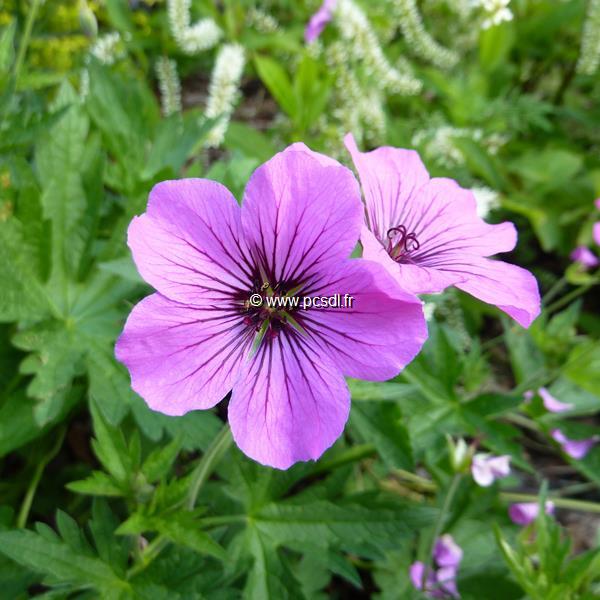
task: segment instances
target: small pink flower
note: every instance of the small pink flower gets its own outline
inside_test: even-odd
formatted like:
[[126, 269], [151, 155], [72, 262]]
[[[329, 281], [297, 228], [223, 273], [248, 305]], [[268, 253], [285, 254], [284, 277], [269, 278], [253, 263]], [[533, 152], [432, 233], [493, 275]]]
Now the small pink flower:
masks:
[[600, 198], [597, 198], [594, 202], [595, 206], [599, 211], [600, 209]]
[[458, 568], [463, 556], [463, 551], [454, 541], [451, 535], [445, 534], [438, 539], [434, 547], [433, 556], [436, 568], [429, 569], [424, 579], [426, 565], [420, 561], [413, 563], [409, 571], [411, 582], [416, 589], [423, 591], [429, 598], [460, 598], [456, 585], [456, 579]]
[[596, 244], [600, 246], [600, 222], [596, 222], [593, 227], [593, 238]]
[[523, 396], [526, 403], [529, 403], [535, 395], [535, 392], [532, 390], [528, 390], [524, 392]]
[[575, 248], [570, 255], [571, 260], [577, 263], [586, 268], [592, 268], [598, 266], [600, 262], [593, 252], [585, 246], [581, 245]]
[[551, 433], [552, 438], [561, 445], [563, 451], [574, 459], [581, 459], [585, 457], [590, 450], [598, 441], [599, 437], [597, 436], [581, 440], [572, 440], [568, 438], [558, 429], [554, 429]]
[[496, 479], [503, 478], [509, 475], [510, 471], [510, 455], [494, 456], [482, 453], [477, 453], [473, 458], [471, 469], [473, 478], [477, 484], [483, 487], [489, 487]]
[[463, 551], [453, 539], [450, 534], [445, 534], [438, 539], [434, 547], [433, 555], [436, 562], [439, 567], [451, 567], [458, 568], [463, 556]]
[[315, 41], [319, 37], [326, 26], [333, 19], [333, 13], [337, 0], [324, 0], [321, 6], [316, 13], [313, 14], [308, 23], [305, 30], [305, 42], [309, 44]]
[[[509, 508], [509, 515], [512, 521], [516, 524], [524, 526], [528, 525], [534, 521], [537, 517], [539, 512], [539, 505], [535, 502], [530, 503], [518, 503], [512, 504]], [[553, 514], [554, 510], [554, 503], [546, 500], [545, 509], [546, 514]]]
[[560, 401], [550, 394], [550, 393], [544, 386], [538, 389], [538, 393], [542, 399], [544, 406], [549, 412], [558, 413], [570, 410], [574, 408], [574, 404], [564, 403]]

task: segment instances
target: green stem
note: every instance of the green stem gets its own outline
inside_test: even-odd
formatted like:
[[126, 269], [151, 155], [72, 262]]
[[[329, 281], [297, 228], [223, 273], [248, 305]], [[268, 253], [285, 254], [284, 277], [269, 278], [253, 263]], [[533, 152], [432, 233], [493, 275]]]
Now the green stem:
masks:
[[231, 445], [233, 440], [229, 426], [226, 424], [215, 438], [210, 446], [200, 460], [192, 475], [186, 504], [187, 510], [192, 510], [195, 506], [198, 495], [202, 487], [224, 454]]
[[23, 528], [26, 526], [29, 514], [34, 497], [45, 468], [50, 461], [54, 458], [59, 451], [62, 445], [66, 431], [66, 429], [62, 428], [55, 443], [50, 450], [37, 464], [25, 495], [21, 505], [16, 524], [16, 528]]
[[14, 66], [14, 72], [15, 82], [18, 82], [19, 75], [29, 43], [35, 18], [40, 4], [40, 0], [33, 0], [31, 7], [28, 13], [24, 31], [22, 36]]
[[423, 572], [422, 585], [422, 589], [425, 589], [426, 585], [427, 574], [428, 574], [432, 563], [434, 550], [436, 541], [442, 533], [445, 524], [446, 518], [449, 512], [455, 495], [461, 480], [462, 476], [460, 473], [456, 473], [452, 479], [446, 495], [436, 522], [432, 538], [429, 546], [429, 550], [425, 560], [425, 568]]
[[[552, 501], [556, 507], [592, 513], [600, 513], [600, 503], [573, 499], [549, 496], [548, 499]], [[500, 493], [501, 498], [509, 502], [532, 502], [539, 503], [538, 495], [515, 493], [507, 493]]]
[[368, 457], [373, 456], [376, 452], [376, 447], [372, 444], [368, 443], [366, 444], [358, 445], [350, 448], [342, 452], [336, 456], [330, 459], [321, 461], [316, 465], [314, 469], [309, 475], [311, 476], [335, 469], [346, 464], [356, 462]]
[[559, 309], [568, 304], [573, 300], [586, 293], [594, 284], [588, 283], [578, 287], [555, 302], [549, 306], [545, 309], [546, 313], [550, 313], [554, 312]]
[[568, 285], [568, 281], [564, 275], [556, 281], [544, 296], [542, 300], [544, 305], [548, 305], [549, 302]]

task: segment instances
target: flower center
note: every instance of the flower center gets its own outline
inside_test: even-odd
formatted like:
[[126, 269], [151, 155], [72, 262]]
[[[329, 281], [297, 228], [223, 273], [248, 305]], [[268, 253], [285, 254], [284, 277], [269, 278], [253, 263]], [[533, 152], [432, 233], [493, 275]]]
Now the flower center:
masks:
[[300, 298], [296, 294], [300, 286], [296, 286], [280, 283], [273, 285], [267, 281], [261, 283], [257, 281], [246, 297], [240, 299], [243, 305], [244, 323], [250, 327], [254, 328], [257, 333], [254, 345], [259, 345], [264, 338], [271, 339], [277, 337], [282, 329], [290, 326], [300, 330], [302, 329], [292, 314], [298, 310]]
[[387, 251], [390, 257], [396, 262], [400, 263], [413, 262], [409, 254], [420, 249], [420, 244], [414, 232], [408, 232], [407, 228], [403, 225], [399, 225], [388, 230], [387, 235], [388, 242]]

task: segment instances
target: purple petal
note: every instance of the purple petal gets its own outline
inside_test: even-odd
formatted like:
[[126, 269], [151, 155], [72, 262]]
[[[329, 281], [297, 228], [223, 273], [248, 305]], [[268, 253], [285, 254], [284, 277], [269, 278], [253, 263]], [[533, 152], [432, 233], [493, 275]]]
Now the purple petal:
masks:
[[248, 253], [241, 239], [241, 219], [240, 210], [233, 196], [224, 186], [212, 181], [201, 179], [184, 179], [173, 181], [165, 181], [156, 185], [150, 193], [147, 212], [133, 219], [128, 229], [128, 240], [137, 268], [144, 279], [166, 297], [188, 304], [204, 304], [208, 302], [218, 302], [239, 290], [248, 290], [251, 286], [251, 273], [248, 263]]
[[503, 456], [491, 457], [488, 460], [488, 464], [491, 468], [492, 472], [496, 478], [502, 478], [507, 477], [510, 473], [510, 461], [511, 457], [508, 455], [501, 455]]
[[584, 246], [580, 245], [581, 246], [576, 247], [570, 255], [571, 260], [580, 264], [585, 267], [590, 268], [596, 267], [600, 262], [591, 250]]
[[145, 298], [134, 307], [116, 344], [116, 356], [128, 369], [131, 375], [133, 389], [141, 396], [152, 409], [170, 415], [181, 415], [191, 410], [210, 408], [220, 401], [230, 390], [238, 378], [251, 344], [246, 328], [237, 314], [226, 307], [204, 306], [188, 306], [174, 302], [159, 294], [154, 294]]
[[305, 30], [305, 42], [309, 44], [316, 40], [321, 34], [325, 27], [333, 18], [333, 13], [337, 0], [324, 0], [321, 6], [316, 13], [313, 14], [308, 23]]
[[483, 258], [474, 257], [469, 264], [458, 265], [453, 268], [469, 277], [466, 281], [458, 283], [457, 287], [483, 301], [498, 307], [526, 328], [533, 322], [540, 312], [540, 299], [537, 281], [530, 272], [517, 266], [500, 261]]
[[535, 392], [532, 390], [526, 390], [523, 394], [524, 399], [525, 403], [529, 403], [533, 398], [535, 396]]
[[424, 563], [420, 561], [416, 561], [410, 566], [409, 573], [412, 584], [415, 589], [424, 591], [424, 590], [430, 590], [435, 587], [437, 582], [436, 577], [433, 571], [429, 568], [425, 582], [425, 586], [423, 586], [423, 577], [426, 567]]
[[462, 549], [455, 542], [450, 534], [444, 534], [436, 542], [433, 553], [435, 561], [439, 567], [450, 567], [457, 568], [462, 559], [463, 553]]
[[302, 294], [312, 297], [350, 294], [353, 298], [352, 307], [300, 310], [296, 319], [306, 330], [312, 342], [321, 348], [323, 354], [329, 356], [344, 375], [369, 380], [387, 380], [397, 375], [416, 355], [427, 337], [427, 328], [422, 309], [422, 304], [417, 298], [402, 291], [386, 271], [376, 263], [360, 259], [352, 259], [340, 264], [335, 271], [321, 277], [302, 290]]
[[[539, 511], [539, 505], [535, 502], [530, 503], [518, 503], [512, 504], [509, 508], [509, 516], [514, 523], [523, 526], [528, 525], [536, 519]], [[546, 514], [552, 514], [554, 510], [554, 505], [551, 501], [547, 501], [545, 509]]]
[[597, 210], [600, 210], [600, 198], [597, 198], [594, 202], [595, 206]]
[[281, 469], [286, 469], [296, 462], [319, 458], [324, 451], [332, 445], [341, 434], [348, 417], [350, 402], [349, 391], [341, 373], [322, 353], [316, 352], [297, 331], [283, 329], [278, 336], [261, 345], [245, 374], [234, 387], [229, 406], [229, 420], [235, 441], [243, 452], [260, 463]]
[[409, 207], [419, 189], [429, 181], [429, 175], [417, 152], [413, 150], [406, 150], [387, 147], [382, 147], [370, 152], [360, 152], [351, 133], [343, 139], [359, 175], [364, 194], [369, 228], [379, 240], [384, 239], [389, 229], [399, 224], [399, 220]]
[[483, 487], [488, 487], [498, 478], [502, 478], [508, 476], [510, 472], [510, 456], [506, 455], [495, 457], [487, 454], [479, 453], [474, 456], [471, 467], [473, 477], [477, 484]]
[[456, 567], [450, 566], [448, 567], [443, 567], [438, 569], [436, 575], [437, 584], [442, 592], [445, 592], [442, 597], [447, 597], [447, 595], [453, 598], [461, 598], [456, 585], [456, 579], [457, 571]]
[[577, 460], [584, 458], [595, 444], [599, 441], [597, 436], [581, 440], [572, 440], [566, 437], [559, 429], [555, 429], [551, 433], [552, 438], [559, 443], [566, 454]]
[[596, 222], [593, 226], [593, 238], [595, 242], [599, 247], [600, 245], [600, 222]]
[[488, 463], [487, 455], [483, 454], [476, 454], [473, 458], [471, 466], [471, 471], [473, 478], [478, 485], [482, 487], [488, 487], [494, 482], [495, 478], [491, 468]]
[[246, 188], [242, 210], [242, 224], [256, 262], [263, 264], [271, 281], [293, 281], [301, 283], [318, 273], [336, 268], [337, 264], [348, 257], [357, 244], [363, 217], [359, 187], [351, 171], [328, 158], [296, 145], [278, 154], [255, 171]]
[[542, 399], [544, 406], [549, 412], [558, 413], [570, 410], [574, 408], [573, 404], [564, 403], [558, 400], [553, 396], [550, 393], [545, 387], [541, 387], [543, 388], [539, 388], [538, 393]]

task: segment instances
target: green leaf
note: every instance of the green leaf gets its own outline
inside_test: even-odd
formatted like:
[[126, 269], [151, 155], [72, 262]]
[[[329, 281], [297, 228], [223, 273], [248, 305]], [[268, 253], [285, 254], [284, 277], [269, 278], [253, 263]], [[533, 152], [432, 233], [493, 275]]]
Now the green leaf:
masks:
[[253, 564], [248, 576], [244, 590], [244, 598], [251, 600], [259, 598], [263, 600], [279, 600], [284, 598], [288, 600], [300, 600], [304, 598], [299, 584], [291, 571], [283, 561], [280, 555], [270, 539], [254, 527], [249, 527], [246, 537], [246, 542], [249, 552], [253, 558]]
[[414, 461], [408, 432], [402, 421], [402, 414], [398, 405], [391, 403], [358, 403], [353, 403], [350, 420], [352, 426], [356, 428], [363, 440], [374, 443], [380, 456], [390, 469], [399, 468], [409, 470], [414, 469]]
[[92, 442], [92, 446], [96, 455], [104, 467], [115, 479], [118, 483], [125, 483], [128, 479], [132, 471], [132, 466], [129, 457], [129, 453], [121, 430], [109, 427], [109, 426], [93, 402], [90, 405], [90, 410], [93, 419], [95, 438]]
[[297, 110], [296, 100], [293, 88], [289, 78], [286, 72], [282, 66], [272, 58], [256, 55], [254, 59], [259, 76], [269, 91], [273, 96], [280, 106], [290, 117], [294, 118]]
[[247, 156], [255, 158], [262, 163], [271, 158], [276, 152], [275, 146], [267, 136], [254, 128], [242, 122], [236, 121], [231, 121], [226, 131], [224, 143], [226, 147], [233, 151], [237, 150], [242, 152]]
[[26, 530], [0, 532], [0, 552], [4, 554], [19, 564], [27, 567], [36, 572], [50, 576], [62, 584], [72, 584], [84, 587], [93, 586], [98, 590], [126, 590], [128, 586], [126, 582], [120, 580], [108, 565], [99, 559], [81, 555], [63, 542], [49, 540], [36, 533]]
[[0, 217], [0, 279], [3, 283], [0, 287], [0, 322], [9, 322], [24, 319], [38, 319], [49, 313], [50, 306], [45, 291], [36, 276], [32, 268], [34, 261], [25, 244], [25, 239], [23, 227], [17, 219], [13, 218], [4, 221]]
[[71, 482], [66, 485], [67, 489], [77, 493], [96, 496], [119, 497], [125, 494], [124, 490], [114, 482], [114, 480], [105, 473], [101, 471], [93, 471], [92, 474], [85, 479]]
[[168, 444], [163, 447], [158, 447], [147, 457], [142, 466], [142, 472], [148, 481], [152, 483], [160, 480], [165, 477], [180, 452], [182, 443], [181, 436], [177, 436]]
[[23, 350], [30, 352], [29, 356], [22, 361], [20, 368], [22, 373], [34, 376], [27, 389], [29, 395], [39, 400], [34, 408], [34, 414], [37, 422], [42, 426], [55, 419], [62, 411], [74, 377], [81, 373], [82, 349], [75, 344], [72, 332], [63, 328], [59, 322], [47, 322], [29, 328], [16, 333], [12, 340], [13, 344]]

